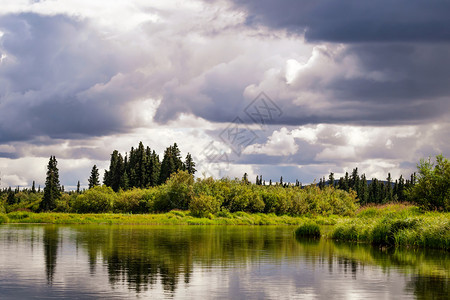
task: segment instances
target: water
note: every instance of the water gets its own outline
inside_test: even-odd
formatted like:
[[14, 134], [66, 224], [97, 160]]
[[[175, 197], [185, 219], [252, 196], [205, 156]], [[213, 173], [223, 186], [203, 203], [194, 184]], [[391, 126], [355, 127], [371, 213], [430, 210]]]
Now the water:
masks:
[[50, 298], [93, 299], [103, 298], [110, 299], [236, 299], [449, 299], [450, 257], [448, 252], [424, 250], [389, 250], [344, 243], [338, 244], [328, 240], [296, 240], [293, 236], [294, 227], [286, 226], [124, 226], [90, 225], [69, 226], [53, 225], [1, 225], [0, 230], [0, 299], [46, 299]]

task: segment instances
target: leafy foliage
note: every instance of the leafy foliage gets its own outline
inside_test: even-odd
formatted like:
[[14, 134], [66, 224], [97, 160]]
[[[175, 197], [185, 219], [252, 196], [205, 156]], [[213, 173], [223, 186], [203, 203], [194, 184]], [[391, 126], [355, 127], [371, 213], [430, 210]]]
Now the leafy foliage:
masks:
[[189, 204], [189, 211], [190, 209], [192, 215], [198, 217], [206, 217], [210, 214], [215, 214], [219, 211], [221, 203], [213, 196], [202, 194], [198, 195], [196, 195]]
[[410, 189], [409, 195], [409, 199], [424, 208], [429, 210], [450, 211], [450, 163], [447, 158], [445, 158], [441, 155], [437, 155], [435, 161], [430, 158], [421, 160], [417, 167], [419, 172], [417, 184]]
[[109, 187], [103, 186], [97, 186], [74, 198], [72, 202], [72, 208], [74, 212], [81, 213], [104, 213], [112, 211], [113, 205], [117, 198], [117, 194]]

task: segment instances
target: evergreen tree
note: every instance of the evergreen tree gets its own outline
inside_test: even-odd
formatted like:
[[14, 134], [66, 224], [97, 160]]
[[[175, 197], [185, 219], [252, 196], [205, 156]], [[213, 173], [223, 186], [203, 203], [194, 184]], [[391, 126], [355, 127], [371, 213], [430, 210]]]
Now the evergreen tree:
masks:
[[320, 178], [318, 186], [320, 189], [323, 189], [324, 185], [322, 178]]
[[360, 203], [363, 204], [367, 204], [369, 195], [368, 186], [365, 174], [362, 174], [360, 184], [359, 190], [360, 194], [358, 197], [360, 199]]
[[350, 188], [356, 191], [357, 195], [360, 196], [360, 190], [359, 192], [360, 186], [360, 178], [358, 174], [358, 168], [354, 168], [352, 172], [350, 184]]
[[31, 191], [32, 193], [36, 193], [35, 185], [35, 181], [33, 180]]
[[245, 173], [244, 174], [242, 178], [242, 183], [247, 184], [249, 184], [248, 175], [249, 174]]
[[195, 164], [190, 153], [188, 153], [185, 159], [184, 167], [187, 172], [192, 175], [196, 172], [195, 165]]
[[350, 179], [348, 177], [348, 172], [345, 172], [344, 182], [344, 186], [343, 190], [348, 192], [350, 189]]
[[404, 201], [406, 200], [405, 193], [405, 182], [403, 176], [401, 175], [399, 179], [398, 186], [397, 195], [398, 193], [398, 200], [400, 201]]
[[163, 160], [161, 164], [161, 168], [159, 182], [161, 184], [165, 183], [165, 182], [170, 176], [173, 173], [183, 169], [183, 163], [181, 159], [180, 151], [176, 143], [173, 144], [175, 145], [169, 147], [165, 150]]
[[47, 176], [44, 189], [44, 195], [42, 200], [39, 206], [39, 211], [49, 211], [53, 210], [56, 206], [56, 200], [60, 198], [61, 195], [59, 177], [59, 172], [57, 166], [57, 162], [55, 156], [51, 156], [48, 164], [47, 171]]
[[342, 177], [340, 177], [337, 187], [342, 190], [345, 190], [344, 185], [345, 187], [344, 178]]
[[104, 183], [105, 185], [110, 187], [115, 191], [117, 192], [119, 190], [122, 176], [123, 176], [124, 168], [124, 161], [122, 155], [116, 150], [115, 149], [111, 155], [110, 165], [109, 170], [105, 171], [104, 178]]
[[391, 175], [389, 172], [388, 174], [386, 186], [386, 193], [385, 197], [387, 202], [391, 202], [393, 200], [392, 185], [392, 180]]
[[334, 180], [335, 182], [334, 177], [334, 173], [332, 172], [330, 172], [329, 179], [329, 185], [334, 187], [335, 185]]
[[10, 186], [8, 189], [7, 195], [8, 193], [7, 198], [7, 203], [8, 205], [12, 205], [16, 203], [15, 194], [12, 190]]
[[283, 178], [281, 175], [280, 180], [280, 184], [282, 187], [283, 183]]
[[76, 193], [79, 194], [80, 192], [80, 181], [78, 181], [77, 184], [77, 188]]
[[159, 157], [154, 150], [153, 150], [151, 154], [150, 155], [148, 171], [149, 173], [148, 177], [149, 179], [149, 185], [151, 186], [155, 186], [157, 185], [159, 180], [161, 167], [161, 163]]
[[94, 165], [91, 171], [91, 174], [88, 180], [89, 186], [88, 184], [89, 189], [94, 188], [92, 187], [98, 186], [100, 185], [99, 178], [99, 173], [98, 169], [96, 165]]

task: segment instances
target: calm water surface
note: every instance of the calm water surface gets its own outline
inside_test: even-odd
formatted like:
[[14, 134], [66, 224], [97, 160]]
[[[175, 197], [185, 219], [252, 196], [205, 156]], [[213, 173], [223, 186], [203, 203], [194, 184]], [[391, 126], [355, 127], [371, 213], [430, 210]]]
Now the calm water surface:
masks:
[[329, 241], [296, 240], [293, 236], [293, 226], [125, 226], [89, 225], [69, 226], [47, 225], [0, 225], [0, 299], [40, 299], [44, 298], [105, 299], [281, 299], [449, 299], [450, 253], [440, 251], [388, 250], [353, 244], [340, 244]]

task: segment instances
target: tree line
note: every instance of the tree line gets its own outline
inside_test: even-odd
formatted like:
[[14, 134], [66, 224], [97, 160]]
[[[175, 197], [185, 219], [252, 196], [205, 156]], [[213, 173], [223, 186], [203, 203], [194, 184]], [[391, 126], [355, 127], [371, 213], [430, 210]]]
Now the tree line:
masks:
[[[448, 211], [450, 207], [450, 164], [444, 156], [438, 155], [434, 161], [430, 158], [426, 160], [421, 160], [418, 166], [418, 175], [412, 174], [410, 178], [406, 180], [401, 176], [393, 182], [390, 172], [384, 182], [373, 177], [369, 182], [364, 174], [359, 175], [356, 167], [349, 176], [348, 172], [337, 181], [334, 177], [334, 173], [330, 173], [327, 181], [324, 177], [320, 179], [319, 183], [310, 185], [316, 187], [320, 190], [341, 190], [348, 194], [354, 193], [360, 205], [372, 203], [378, 204], [399, 201], [410, 201], [418, 204], [427, 209], [432, 209]], [[148, 189], [154, 187], [164, 187], [173, 174], [184, 172], [194, 180], [195, 164], [190, 154], [182, 161], [179, 148], [176, 143], [165, 150], [162, 162], [158, 155], [140, 142], [137, 148], [131, 148], [130, 153], [123, 156], [115, 149], [111, 155], [110, 166], [105, 173], [103, 182], [105, 187], [111, 188], [112, 192], [126, 191], [132, 189]], [[69, 196], [82, 194], [86, 191], [81, 191], [79, 181], [75, 192], [65, 192], [59, 181], [59, 172], [55, 156], [51, 156], [47, 168], [47, 174], [45, 186], [42, 193], [40, 186], [36, 190], [34, 182], [31, 189], [6, 189], [0, 190], [0, 212], [7, 210], [12, 211], [19, 209], [25, 209], [36, 211], [70, 210]], [[241, 180], [235, 179], [240, 185], [251, 187], [252, 191], [258, 190], [259, 196], [264, 189], [274, 190], [272, 188], [283, 189], [290, 188], [298, 192], [305, 188], [297, 179], [295, 184], [284, 183], [281, 176], [280, 182], [273, 184], [270, 180], [268, 186], [261, 176], [257, 176], [255, 184], [249, 182], [247, 172]], [[247, 200], [251, 203], [258, 203], [258, 209], [241, 207], [241, 209], [259, 212], [262, 208], [265, 213], [270, 202], [292, 203], [291, 199], [287, 200], [277, 192], [276, 200], [258, 202], [253, 200]], [[89, 190], [100, 185], [98, 169], [94, 164], [89, 181]], [[212, 201], [208, 197], [217, 197], [222, 198], [223, 191], [214, 188], [216, 195], [198, 194], [202, 201]], [[157, 202], [157, 211], [164, 211], [164, 201]], [[188, 209], [190, 201], [185, 201], [183, 205], [171, 208]], [[211, 185], [217, 186], [211, 178], [210, 185], [207, 190], [213, 189]], [[222, 204], [233, 203], [228, 199], [223, 199]], [[291, 211], [277, 208], [276, 212]], [[228, 191], [231, 187], [224, 185], [224, 189]], [[166, 201], [171, 202], [170, 196], [165, 197]], [[224, 206], [234, 210], [236, 206]], [[256, 195], [250, 191], [247, 195]]]

